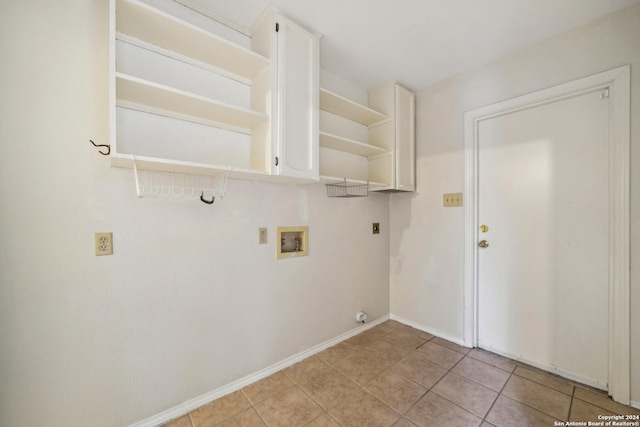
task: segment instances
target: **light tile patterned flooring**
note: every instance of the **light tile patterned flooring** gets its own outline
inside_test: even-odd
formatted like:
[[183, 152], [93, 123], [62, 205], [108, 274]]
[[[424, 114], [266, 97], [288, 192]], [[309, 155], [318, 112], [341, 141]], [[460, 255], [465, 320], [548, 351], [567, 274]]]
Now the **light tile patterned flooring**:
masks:
[[471, 350], [394, 321], [387, 321], [318, 354], [246, 387], [203, 406], [170, 423], [165, 427], [252, 427], [256, 426], [361, 427], [390, 426], [408, 427], [423, 426], [554, 426], [554, 421], [598, 421], [598, 415], [640, 414], [638, 410], [613, 402], [605, 393], [582, 386], [482, 350]]

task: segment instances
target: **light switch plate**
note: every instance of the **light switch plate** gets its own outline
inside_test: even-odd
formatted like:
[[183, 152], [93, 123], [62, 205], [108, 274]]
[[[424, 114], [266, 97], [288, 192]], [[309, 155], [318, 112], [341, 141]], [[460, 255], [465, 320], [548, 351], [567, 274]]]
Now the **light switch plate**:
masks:
[[443, 207], [462, 207], [463, 205], [463, 193], [450, 193], [446, 194], [443, 194]]
[[380, 234], [380, 224], [378, 223], [372, 223], [372, 234]]
[[267, 228], [259, 228], [258, 231], [258, 243], [261, 244], [266, 244], [267, 242]]

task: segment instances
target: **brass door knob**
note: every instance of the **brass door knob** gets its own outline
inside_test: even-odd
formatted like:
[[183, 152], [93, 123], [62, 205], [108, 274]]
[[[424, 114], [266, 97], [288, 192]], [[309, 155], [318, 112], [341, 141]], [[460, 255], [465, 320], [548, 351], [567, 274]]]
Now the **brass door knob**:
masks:
[[489, 245], [489, 243], [485, 240], [481, 240], [478, 245], [481, 248], [487, 248]]

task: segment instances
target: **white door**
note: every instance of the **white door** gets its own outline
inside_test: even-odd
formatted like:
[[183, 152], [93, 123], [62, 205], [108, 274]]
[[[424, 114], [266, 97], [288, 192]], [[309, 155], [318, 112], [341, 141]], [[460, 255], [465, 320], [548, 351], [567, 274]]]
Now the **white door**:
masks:
[[608, 101], [605, 91], [593, 92], [481, 121], [478, 130], [478, 221], [489, 229], [479, 233], [479, 238], [487, 241], [489, 247], [478, 249], [478, 342], [479, 346], [606, 389], [608, 362], [608, 264], [609, 260]]

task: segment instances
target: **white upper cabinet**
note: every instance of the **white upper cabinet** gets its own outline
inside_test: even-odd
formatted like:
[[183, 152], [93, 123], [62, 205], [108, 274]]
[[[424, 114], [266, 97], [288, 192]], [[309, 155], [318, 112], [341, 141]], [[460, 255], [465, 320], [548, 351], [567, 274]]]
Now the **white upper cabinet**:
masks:
[[376, 162], [374, 175], [379, 173], [388, 178], [389, 186], [388, 191], [415, 191], [415, 94], [397, 83], [393, 83], [378, 87], [369, 91], [369, 106], [387, 115], [391, 120], [370, 129], [370, 139], [373, 143], [384, 146], [390, 150], [391, 156], [387, 159], [379, 158]]
[[344, 179], [351, 183], [356, 184], [368, 182], [370, 191], [415, 191], [415, 98], [412, 92], [394, 82], [369, 91], [367, 107], [325, 89], [320, 89], [320, 168], [321, 182], [334, 183]]
[[265, 161], [271, 174], [315, 180], [319, 180], [318, 150], [319, 39], [317, 35], [305, 29], [273, 9], [268, 9], [257, 22], [252, 32], [252, 49], [271, 59], [272, 66], [256, 87], [252, 95], [254, 106], [259, 109], [263, 107], [270, 111], [272, 120], [266, 132], [267, 146], [263, 158], [253, 159], [256, 166]]
[[[231, 42], [198, 26], [137, 0], [111, 0], [111, 123], [112, 165], [132, 167], [134, 155], [138, 168], [175, 172], [214, 175], [227, 170], [232, 178], [269, 180], [275, 182], [309, 182], [318, 180], [318, 91], [319, 53], [317, 36], [271, 10], [267, 10], [254, 27], [249, 48]], [[202, 26], [202, 17], [186, 9], [185, 16], [194, 17]]]
[[226, 171], [233, 178], [297, 183], [349, 181], [353, 183], [368, 183], [371, 191], [415, 191], [415, 96], [396, 82], [371, 90], [367, 106], [319, 87], [319, 36], [291, 20], [273, 7], [265, 10], [241, 45], [219, 36], [216, 21], [167, 0], [156, 0], [154, 4], [179, 13], [182, 19], [139, 0], [111, 0], [111, 48], [110, 52], [111, 116], [111, 161], [114, 166], [132, 167], [134, 156], [137, 168], [213, 176]]

